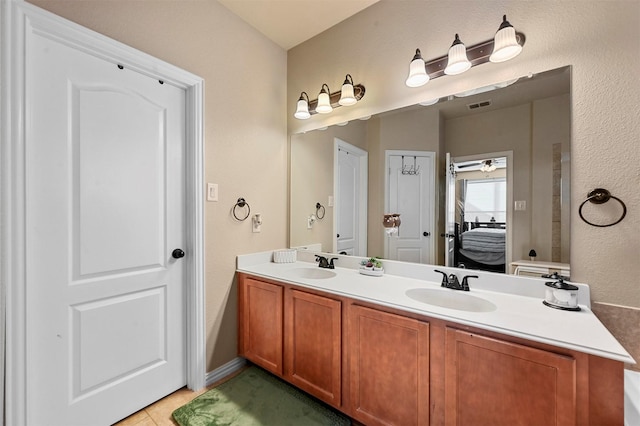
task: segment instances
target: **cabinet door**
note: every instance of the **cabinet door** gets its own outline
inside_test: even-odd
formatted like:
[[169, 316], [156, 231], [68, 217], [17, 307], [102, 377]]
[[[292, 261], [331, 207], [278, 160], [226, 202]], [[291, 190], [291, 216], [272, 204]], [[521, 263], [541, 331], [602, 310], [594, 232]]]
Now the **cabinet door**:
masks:
[[429, 324], [420, 321], [359, 306], [351, 306], [349, 314], [349, 331], [348, 342], [350, 362], [350, 376], [351, 416], [367, 425], [399, 425], [404, 426], [429, 424]]
[[336, 300], [295, 290], [286, 291], [285, 314], [285, 378], [293, 384], [324, 401], [339, 408], [341, 401], [341, 302]]
[[240, 355], [271, 372], [281, 375], [283, 370], [283, 287], [278, 285], [268, 283], [245, 277], [240, 283], [239, 303], [240, 337], [239, 347]]
[[571, 357], [474, 334], [447, 327], [445, 350], [445, 425], [471, 425], [475, 426], [490, 425], [572, 425], [576, 423], [576, 399], [575, 360]]

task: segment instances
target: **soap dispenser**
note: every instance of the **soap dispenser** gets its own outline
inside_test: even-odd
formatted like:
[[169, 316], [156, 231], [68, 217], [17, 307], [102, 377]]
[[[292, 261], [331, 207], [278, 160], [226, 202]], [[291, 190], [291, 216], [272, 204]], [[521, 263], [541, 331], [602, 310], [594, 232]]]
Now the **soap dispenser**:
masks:
[[556, 271], [553, 274], [541, 276], [544, 278], [550, 278], [554, 280], [545, 283], [546, 288], [545, 293], [545, 298], [543, 304], [552, 308], [571, 311], [580, 311], [581, 309], [578, 305], [578, 287], [563, 281], [568, 278], [559, 275]]

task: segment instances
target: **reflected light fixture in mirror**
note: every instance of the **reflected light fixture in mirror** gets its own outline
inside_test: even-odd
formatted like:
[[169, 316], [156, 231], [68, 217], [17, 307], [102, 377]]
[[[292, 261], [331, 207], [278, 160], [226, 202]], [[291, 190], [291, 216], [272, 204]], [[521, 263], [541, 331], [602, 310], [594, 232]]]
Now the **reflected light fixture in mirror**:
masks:
[[333, 109], [330, 103], [329, 94], [330, 90], [327, 84], [323, 84], [320, 93], [318, 97], [318, 103], [316, 107], [315, 111], [322, 114], [330, 113]]
[[444, 73], [448, 75], [457, 75], [462, 73], [471, 68], [471, 62], [468, 60], [465, 45], [461, 41], [458, 34], [455, 34], [455, 39], [449, 50], [447, 67], [445, 68]]
[[492, 160], [486, 160], [482, 162], [484, 163], [483, 164], [480, 169], [481, 172], [489, 173], [495, 171], [497, 167], [496, 166], [493, 162]]
[[417, 49], [410, 66], [409, 75], [405, 82], [408, 87], [419, 87], [425, 84], [430, 80], [446, 75], [454, 75], [459, 74], [474, 66], [489, 62], [502, 62], [513, 58], [521, 52], [525, 41], [524, 34], [516, 32], [512, 25], [506, 20], [506, 15], [503, 15], [503, 20], [494, 38], [467, 48], [461, 43], [457, 34], [453, 44], [450, 49], [448, 55], [437, 58], [427, 62], [423, 60], [420, 49]]

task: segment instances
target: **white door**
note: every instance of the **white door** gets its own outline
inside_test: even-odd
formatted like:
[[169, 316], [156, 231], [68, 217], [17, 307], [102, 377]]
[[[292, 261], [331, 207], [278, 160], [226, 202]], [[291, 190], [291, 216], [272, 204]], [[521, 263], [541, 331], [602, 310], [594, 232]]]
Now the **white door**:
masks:
[[434, 166], [435, 154], [431, 152], [411, 151], [386, 151], [386, 160], [388, 173], [387, 206], [386, 214], [399, 213], [401, 222], [398, 232], [388, 237], [385, 233], [387, 253], [385, 257], [395, 260], [420, 263], [433, 263], [435, 222], [435, 189]]
[[336, 198], [335, 196], [336, 216], [335, 232], [336, 236], [336, 252], [362, 256], [366, 255], [366, 198], [367, 184], [366, 180], [367, 172], [367, 153], [362, 150], [343, 141], [338, 140], [336, 144], [337, 156], [337, 163], [335, 176]]
[[30, 34], [27, 42], [26, 193], [26, 267], [27, 423], [37, 425], [68, 425], [111, 424], [186, 384], [184, 259], [171, 257], [173, 249], [185, 247], [184, 187], [185, 91], [74, 49], [43, 36]]
[[445, 232], [444, 236], [445, 240], [445, 266], [455, 267], [455, 246], [456, 242], [455, 229], [455, 213], [456, 193], [455, 189], [456, 181], [456, 174], [454, 165], [450, 153], [446, 153], [446, 178], [445, 182], [446, 186], [446, 198], [445, 221]]

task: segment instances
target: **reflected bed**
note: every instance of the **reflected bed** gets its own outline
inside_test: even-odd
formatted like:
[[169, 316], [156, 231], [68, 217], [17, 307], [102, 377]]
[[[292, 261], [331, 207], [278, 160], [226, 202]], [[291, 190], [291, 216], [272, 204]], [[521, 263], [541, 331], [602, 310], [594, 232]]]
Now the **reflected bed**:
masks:
[[459, 232], [460, 226], [456, 223], [455, 254], [455, 264], [460, 267], [462, 263], [465, 268], [482, 270], [496, 272], [505, 272], [506, 234], [506, 227], [504, 222], [493, 222], [468, 222], [463, 224], [463, 233]]

